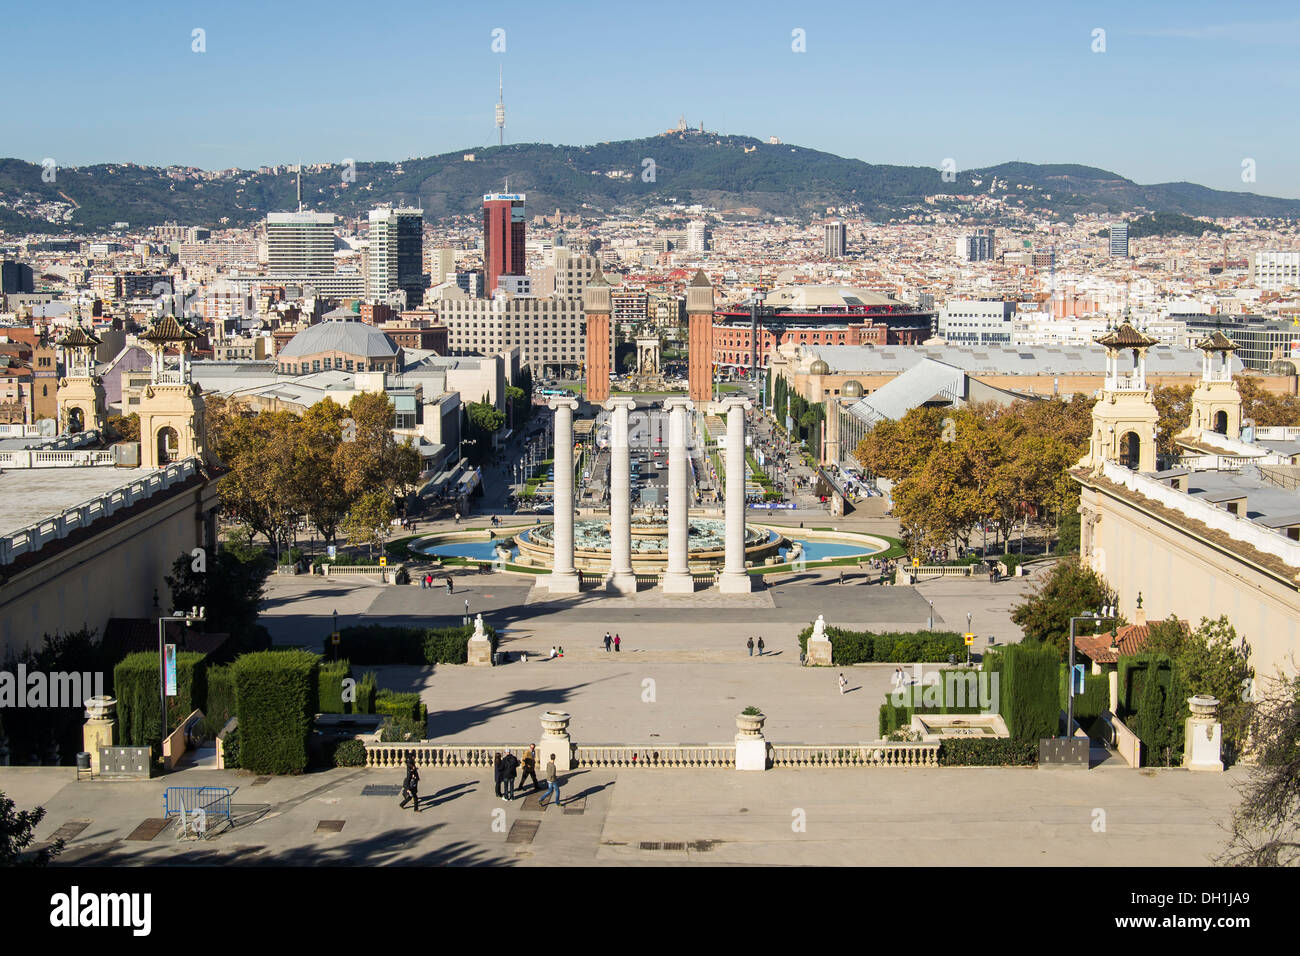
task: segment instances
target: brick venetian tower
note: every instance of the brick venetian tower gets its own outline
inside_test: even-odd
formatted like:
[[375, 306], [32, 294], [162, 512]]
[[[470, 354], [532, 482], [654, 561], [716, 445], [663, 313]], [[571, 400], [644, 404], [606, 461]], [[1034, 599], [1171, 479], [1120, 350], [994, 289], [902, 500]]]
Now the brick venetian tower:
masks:
[[713, 384], [713, 326], [714, 296], [713, 289], [703, 271], [699, 270], [687, 287], [688, 348], [689, 394], [691, 401], [698, 403], [707, 403], [712, 400]]
[[596, 271], [585, 284], [583, 290], [583, 305], [586, 327], [586, 400], [594, 404], [604, 403], [610, 397], [611, 357], [611, 292], [609, 284], [598, 267]]

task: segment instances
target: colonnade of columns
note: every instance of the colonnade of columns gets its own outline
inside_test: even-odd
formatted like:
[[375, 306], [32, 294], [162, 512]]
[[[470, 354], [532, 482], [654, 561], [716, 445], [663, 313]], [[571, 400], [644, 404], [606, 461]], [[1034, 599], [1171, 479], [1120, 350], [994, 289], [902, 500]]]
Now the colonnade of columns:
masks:
[[[670, 398], [664, 403], [669, 415], [668, 468], [668, 559], [660, 584], [664, 593], [694, 593], [694, 583], [689, 563], [689, 530], [688, 417], [694, 403], [684, 398]], [[603, 404], [610, 414], [610, 569], [606, 584], [610, 591], [621, 594], [636, 593], [636, 581], [631, 558], [630, 415], [636, 404], [631, 398], [614, 398]], [[749, 593], [752, 581], [745, 568], [745, 410], [753, 406], [745, 398], [729, 398], [717, 406], [727, 417], [725, 509], [725, 562], [718, 581], [721, 593]], [[555, 413], [554, 438], [555, 496], [554, 564], [549, 580], [551, 593], [578, 593], [579, 583], [574, 561], [574, 509], [573, 412], [579, 405], [575, 398], [556, 398], [548, 404]]]

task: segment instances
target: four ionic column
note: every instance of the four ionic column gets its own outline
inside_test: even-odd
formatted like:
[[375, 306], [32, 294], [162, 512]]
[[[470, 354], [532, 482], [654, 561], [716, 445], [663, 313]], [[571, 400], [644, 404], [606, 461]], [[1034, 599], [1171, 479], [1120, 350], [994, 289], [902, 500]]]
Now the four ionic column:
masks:
[[578, 593], [580, 589], [579, 577], [574, 565], [574, 449], [573, 412], [580, 406], [576, 398], [551, 398], [549, 406], [554, 412], [554, 446], [553, 461], [555, 477], [554, 482], [554, 564], [549, 580], [550, 593]]
[[664, 401], [669, 414], [669, 435], [668, 552], [667, 566], [662, 581], [662, 590], [666, 593], [694, 593], [694, 585], [688, 563], [689, 539], [689, 484], [687, 454], [687, 416], [692, 404], [688, 399], [676, 398]]
[[611, 563], [607, 586], [610, 591], [621, 594], [636, 594], [636, 579], [631, 560], [631, 506], [629, 420], [630, 413], [635, 407], [635, 400], [628, 398], [615, 398], [605, 402], [604, 407], [611, 411], [610, 426], [611, 469], [610, 474], [610, 519]]
[[749, 400], [742, 398], [730, 398], [720, 404], [727, 418], [727, 438], [725, 476], [725, 557], [724, 567], [719, 577], [720, 593], [750, 593], [751, 580], [745, 569], [745, 411], [753, 406]]

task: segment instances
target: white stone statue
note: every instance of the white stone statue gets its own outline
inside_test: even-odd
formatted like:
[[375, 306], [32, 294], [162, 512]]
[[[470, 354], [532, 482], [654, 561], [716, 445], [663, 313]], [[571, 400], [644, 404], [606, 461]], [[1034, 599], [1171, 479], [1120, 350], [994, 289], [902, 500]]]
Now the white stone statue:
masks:
[[472, 636], [473, 640], [485, 641], [487, 640], [484, 628], [483, 618], [480, 612], [476, 617], [475, 621], [474, 632]]
[[813, 626], [813, 630], [810, 639], [814, 641], [825, 641], [829, 640], [825, 633], [826, 625], [824, 620], [824, 616], [819, 614]]

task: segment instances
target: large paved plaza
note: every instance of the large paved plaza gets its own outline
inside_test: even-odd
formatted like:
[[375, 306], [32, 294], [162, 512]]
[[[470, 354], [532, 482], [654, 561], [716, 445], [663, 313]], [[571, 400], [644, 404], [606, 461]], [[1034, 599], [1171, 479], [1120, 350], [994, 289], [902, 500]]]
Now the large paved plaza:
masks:
[[[250, 776], [192, 769], [141, 783], [75, 782], [69, 768], [0, 768], [0, 787], [22, 806], [40, 803], [49, 811], [36, 836], [48, 840], [61, 826], [85, 824], [69, 842], [59, 864], [299, 865], [480, 864], [540, 866], [599, 864], [966, 866], [1208, 865], [1224, 841], [1222, 829], [1244, 769], [1218, 775], [1173, 770], [1140, 772], [1106, 766], [1091, 771], [977, 768], [767, 771], [589, 771], [570, 774], [562, 787], [563, 808], [536, 809], [535, 798], [508, 803], [495, 797], [488, 772], [425, 771], [421, 814], [397, 807], [401, 771], [339, 769], [258, 783]], [[174, 824], [149, 840], [127, 839], [144, 820], [159, 817], [164, 786], [233, 786], [237, 827], [201, 843], [179, 839]], [[319, 829], [321, 821], [343, 821], [337, 833]], [[365, 787], [388, 785], [385, 795], [362, 795]]]
[[[273, 577], [263, 620], [278, 643], [303, 643], [319, 649], [338, 611], [340, 626], [363, 623], [425, 625], [461, 622], [465, 601], [499, 631], [512, 663], [487, 669], [453, 665], [375, 667], [382, 688], [420, 692], [430, 712], [429, 738], [448, 742], [525, 743], [536, 737], [539, 714], [560, 707], [573, 715], [572, 733], [577, 743], [703, 743], [727, 741], [734, 735], [734, 714], [748, 704], [759, 706], [768, 714], [767, 736], [777, 742], [857, 742], [878, 738], [878, 711], [895, 673], [891, 664], [848, 667], [849, 692], [839, 694], [836, 671], [799, 667], [798, 632], [822, 613], [830, 624], [893, 630], [926, 629], [933, 601], [935, 629], [964, 631], [969, 609], [981, 652], [992, 634], [999, 644], [1019, 640], [1021, 632], [1009, 619], [1010, 608], [1031, 585], [1032, 578], [991, 583], [979, 578], [939, 580], [913, 588], [867, 585], [865, 573], [851, 572], [844, 585], [834, 572], [791, 576], [779, 585], [749, 595], [725, 597], [709, 591], [675, 597], [648, 590], [622, 599], [591, 592], [555, 599], [516, 576], [468, 573], [455, 576], [455, 590], [344, 584], [319, 578]], [[621, 638], [621, 652], [607, 654], [601, 641], [607, 629]], [[767, 654], [750, 657], [746, 640], [763, 637]], [[547, 659], [551, 646], [564, 647], [564, 658]]]

